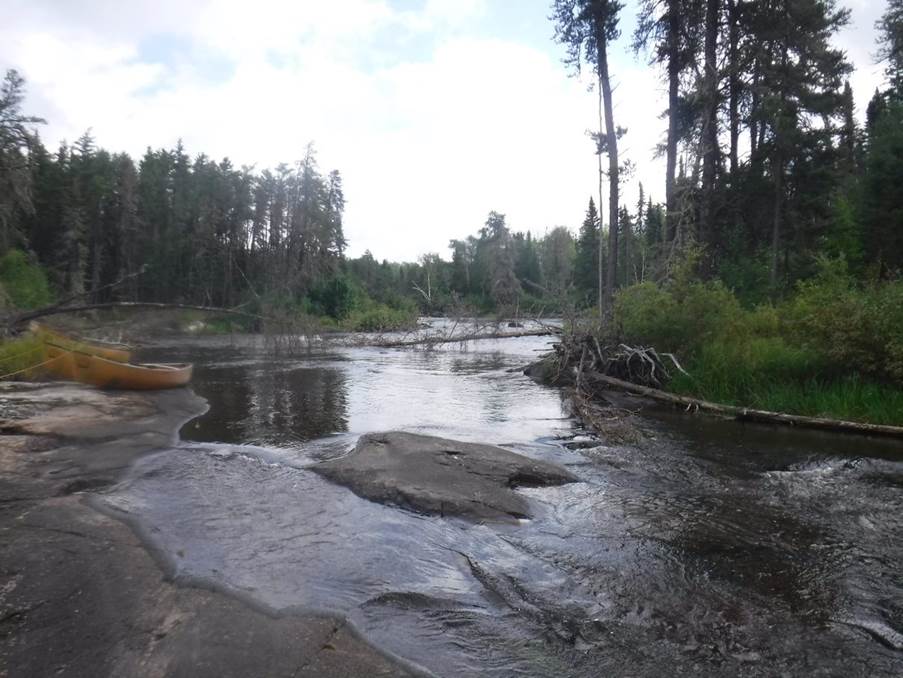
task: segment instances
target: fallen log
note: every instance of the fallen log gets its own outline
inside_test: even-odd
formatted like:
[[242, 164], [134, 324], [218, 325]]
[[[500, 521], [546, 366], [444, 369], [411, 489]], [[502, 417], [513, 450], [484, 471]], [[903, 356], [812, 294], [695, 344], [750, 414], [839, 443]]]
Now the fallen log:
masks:
[[264, 316], [233, 309], [174, 303], [146, 302], [107, 302], [74, 306], [53, 306], [26, 312], [8, 318], [7, 323], [10, 328], [20, 325], [37, 318], [68, 313], [117, 308], [140, 308], [163, 309], [194, 310], [215, 313], [231, 314], [263, 320], [270, 320]]
[[487, 339], [502, 339], [524, 337], [549, 336], [556, 333], [551, 329], [542, 329], [538, 330], [529, 330], [517, 332], [499, 332], [477, 333], [458, 335], [429, 336], [420, 338], [396, 340], [379, 340], [371, 344], [379, 347], [392, 348], [412, 347], [421, 345], [428, 346], [446, 343], [455, 343]]
[[740, 421], [774, 424], [837, 432], [903, 438], [903, 427], [863, 423], [774, 412], [715, 403], [690, 397], [682, 396], [645, 386], [639, 385], [595, 372], [590, 372], [584, 375], [585, 381], [619, 389], [630, 393], [677, 406], [691, 412], [703, 411]]

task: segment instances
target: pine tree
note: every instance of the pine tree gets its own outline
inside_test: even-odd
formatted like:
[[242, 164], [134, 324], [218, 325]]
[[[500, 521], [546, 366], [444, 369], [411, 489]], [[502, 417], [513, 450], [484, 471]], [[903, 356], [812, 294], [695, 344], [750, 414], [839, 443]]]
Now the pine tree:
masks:
[[576, 251], [574, 267], [574, 280], [575, 286], [582, 297], [587, 302], [593, 304], [597, 303], [597, 278], [600, 234], [599, 229], [599, 220], [594, 200], [591, 196], [585, 218], [581, 227], [576, 245]]
[[522, 286], [527, 289], [534, 289], [540, 285], [542, 279], [539, 258], [536, 243], [533, 239], [530, 230], [526, 234], [520, 233], [515, 234], [513, 242], [515, 249], [515, 273]]
[[9, 69], [0, 85], [0, 255], [23, 238], [20, 229], [21, 217], [33, 214], [32, 193], [32, 158], [30, 152], [37, 144], [37, 135], [29, 126], [46, 122], [42, 119], [22, 113], [21, 106], [25, 96], [25, 81], [15, 69]]
[[879, 45], [878, 58], [886, 64], [885, 72], [888, 78], [891, 93], [898, 98], [903, 98], [903, 0], [887, 0], [887, 8], [875, 26], [879, 32]]
[[876, 265], [881, 274], [890, 275], [903, 269], [903, 193], [900, 189], [903, 184], [903, 102], [894, 96], [876, 92], [868, 110], [866, 133], [867, 143], [860, 211], [862, 215], [865, 252], [867, 260]]
[[489, 257], [488, 268], [487, 290], [497, 309], [502, 309], [513, 306], [521, 290], [520, 285], [514, 270], [515, 262], [511, 236], [505, 222], [505, 215], [492, 211], [487, 218], [485, 229]]
[[619, 37], [619, 13], [623, 5], [615, 0], [555, 0], [553, 7], [556, 39], [567, 47], [566, 62], [579, 71], [584, 59], [593, 66], [602, 95], [605, 133], [598, 138], [599, 151], [607, 154], [609, 161], [608, 173], [609, 183], [609, 226], [608, 263], [606, 275], [606, 284], [601, 305], [605, 313], [611, 310], [614, 290], [617, 280], [618, 263], [619, 173], [618, 138], [622, 132], [615, 127], [612, 92], [608, 58], [608, 50], [610, 43]]
[[849, 10], [837, 9], [835, 0], [767, 0], [757, 4], [753, 24], [760, 47], [757, 95], [760, 107], [752, 113], [762, 126], [757, 152], [768, 158], [772, 198], [770, 282], [773, 290], [777, 290], [781, 257], [788, 245], [784, 225], [787, 211], [788, 167], [797, 167], [797, 160], [814, 144], [814, 138], [825, 135], [825, 131], [809, 123], [813, 119], [837, 116], [842, 110], [842, 85], [850, 67], [842, 51], [831, 44], [832, 35], [849, 21]]
[[668, 227], [663, 236], [663, 242], [671, 242], [677, 233], [678, 207], [678, 182], [677, 178], [678, 152], [680, 141], [687, 135], [686, 110], [686, 98], [681, 89], [684, 73], [694, 65], [698, 48], [694, 27], [703, 23], [698, 10], [698, 0], [641, 0], [633, 44], [635, 52], [651, 48], [651, 63], [664, 65], [668, 89], [667, 119], [668, 123], [664, 150], [666, 158], [665, 199], [668, 216]]
[[543, 239], [541, 249], [541, 266], [546, 287], [557, 299], [563, 299], [572, 284], [574, 253], [575, 248], [573, 238], [567, 228], [561, 226], [553, 228]]

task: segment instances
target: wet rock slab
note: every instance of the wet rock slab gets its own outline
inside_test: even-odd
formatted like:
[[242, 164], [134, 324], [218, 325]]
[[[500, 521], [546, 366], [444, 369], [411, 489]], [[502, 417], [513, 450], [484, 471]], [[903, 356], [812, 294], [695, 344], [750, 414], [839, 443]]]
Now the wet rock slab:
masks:
[[401, 432], [364, 434], [350, 455], [316, 465], [310, 469], [335, 482], [344, 485], [360, 496], [376, 502], [392, 504], [423, 513], [464, 517], [471, 520], [510, 521], [529, 517], [528, 501], [514, 490], [518, 487], [554, 486], [577, 481], [573, 475], [560, 466], [530, 458], [498, 447]]
[[125, 524], [92, 508], [91, 495], [114, 483], [138, 457], [175, 443], [181, 423], [204, 412], [207, 404], [189, 389], [137, 393], [92, 390], [73, 384], [4, 384], [0, 384], [0, 676], [187, 676], [196, 677], [291, 676], [295, 678], [319, 678], [355, 676], [412, 676], [412, 672], [365, 643], [343, 619], [305, 613], [277, 616], [224, 593], [172, 582], [138, 536]]

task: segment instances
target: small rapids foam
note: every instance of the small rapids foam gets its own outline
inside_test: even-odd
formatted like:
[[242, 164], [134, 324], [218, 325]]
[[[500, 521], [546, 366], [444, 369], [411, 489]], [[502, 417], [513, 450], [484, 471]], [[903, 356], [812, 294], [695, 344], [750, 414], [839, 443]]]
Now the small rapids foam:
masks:
[[835, 619], [836, 623], [863, 630], [870, 636], [892, 650], [903, 651], [903, 634], [895, 629], [883, 620], [876, 619], [858, 618], [851, 617]]

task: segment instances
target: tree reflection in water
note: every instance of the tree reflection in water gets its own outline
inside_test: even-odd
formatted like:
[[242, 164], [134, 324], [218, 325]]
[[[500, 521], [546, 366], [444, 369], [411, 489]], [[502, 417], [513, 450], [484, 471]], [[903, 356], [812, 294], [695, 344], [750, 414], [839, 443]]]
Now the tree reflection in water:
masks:
[[187, 424], [180, 434], [183, 439], [200, 441], [215, 440], [228, 443], [241, 443], [261, 445], [289, 446], [331, 433], [347, 431], [348, 421], [346, 373], [332, 365], [295, 367], [271, 363], [256, 363], [252, 365], [227, 366], [207, 369], [194, 383], [195, 391], [209, 401], [210, 409], [205, 415]]

